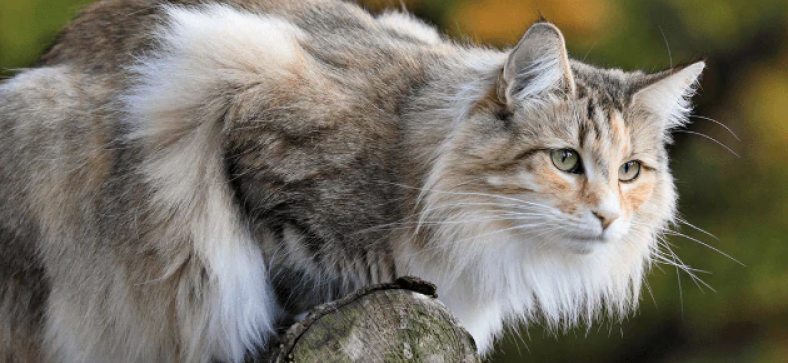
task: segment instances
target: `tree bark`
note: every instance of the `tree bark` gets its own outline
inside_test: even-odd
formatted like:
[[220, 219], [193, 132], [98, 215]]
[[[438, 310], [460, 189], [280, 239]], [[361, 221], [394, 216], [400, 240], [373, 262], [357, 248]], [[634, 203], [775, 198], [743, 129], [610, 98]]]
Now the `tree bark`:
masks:
[[435, 286], [415, 278], [401, 278], [394, 283], [367, 287], [339, 300], [321, 306], [315, 309], [305, 318], [291, 327], [283, 336], [280, 344], [265, 361], [276, 363], [323, 363], [376, 362], [397, 363], [401, 362], [460, 363], [480, 363], [472, 337], [437, 299]]

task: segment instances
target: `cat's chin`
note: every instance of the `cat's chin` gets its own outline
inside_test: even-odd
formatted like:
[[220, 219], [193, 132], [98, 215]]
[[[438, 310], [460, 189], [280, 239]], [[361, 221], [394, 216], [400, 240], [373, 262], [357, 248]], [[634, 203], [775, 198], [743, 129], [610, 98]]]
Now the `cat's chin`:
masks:
[[598, 249], [603, 245], [610, 242], [603, 238], [598, 238], [592, 239], [584, 238], [580, 239], [576, 238], [570, 238], [565, 241], [565, 244], [568, 248], [570, 252], [580, 255], [586, 255], [591, 254]]
[[598, 249], [607, 244], [615, 242], [613, 236], [604, 233], [599, 235], [569, 235], [560, 240], [559, 244], [570, 252], [579, 255], [586, 255], [594, 253]]

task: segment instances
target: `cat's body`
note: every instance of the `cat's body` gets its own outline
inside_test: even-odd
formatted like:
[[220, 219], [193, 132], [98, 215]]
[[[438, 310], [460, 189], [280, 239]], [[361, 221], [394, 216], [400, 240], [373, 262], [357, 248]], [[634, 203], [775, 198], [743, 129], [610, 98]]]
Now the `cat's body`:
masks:
[[[12, 362], [171, 362], [239, 361], [249, 352], [264, 346], [278, 327], [313, 306], [339, 297], [365, 285], [413, 274], [437, 284], [441, 298], [486, 352], [505, 322], [541, 318], [553, 326], [593, 320], [599, 313], [623, 314], [636, 304], [640, 283], [656, 244], [655, 235], [672, 217], [676, 203], [664, 148], [667, 130], [683, 122], [687, 98], [703, 64], [651, 76], [598, 69], [566, 59], [562, 36], [552, 26], [538, 23], [511, 53], [458, 45], [441, 38], [435, 30], [405, 14], [390, 13], [375, 18], [354, 5], [328, 0], [238, 0], [214, 1], [107, 0], [90, 7], [69, 26], [38, 66], [0, 84], [0, 325], [0, 360]], [[590, 160], [583, 174], [565, 173], [549, 165], [547, 152], [572, 146], [570, 139], [579, 142], [580, 155]], [[613, 172], [633, 154], [645, 165], [639, 181], [620, 186]], [[577, 214], [570, 227], [557, 219]]]

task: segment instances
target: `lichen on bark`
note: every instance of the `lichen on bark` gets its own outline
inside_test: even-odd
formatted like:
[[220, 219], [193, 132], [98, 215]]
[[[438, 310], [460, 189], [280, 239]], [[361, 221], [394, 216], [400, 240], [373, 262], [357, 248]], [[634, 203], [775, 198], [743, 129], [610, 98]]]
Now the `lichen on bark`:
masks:
[[436, 300], [435, 286], [414, 278], [402, 278], [391, 284], [376, 285], [358, 291], [344, 298], [321, 306], [310, 312], [306, 318], [292, 326], [284, 335], [279, 346], [267, 361], [278, 363], [328, 363], [383, 362], [475, 363], [480, 362], [472, 338], [444, 306]]

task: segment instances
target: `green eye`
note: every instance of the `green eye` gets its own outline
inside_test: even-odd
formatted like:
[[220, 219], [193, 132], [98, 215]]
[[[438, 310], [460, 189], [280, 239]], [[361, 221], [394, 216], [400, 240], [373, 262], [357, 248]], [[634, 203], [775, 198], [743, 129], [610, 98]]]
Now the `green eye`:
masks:
[[580, 166], [580, 159], [578, 154], [576, 151], [569, 149], [556, 149], [550, 151], [550, 155], [553, 163], [556, 168], [565, 172], [579, 174], [583, 172]]
[[619, 172], [619, 180], [623, 182], [629, 182], [635, 180], [639, 176], [641, 169], [641, 163], [637, 161], [630, 161], [625, 163], [620, 167]]

